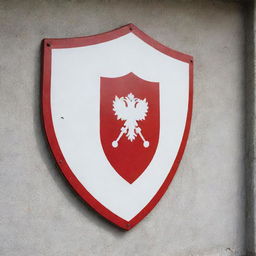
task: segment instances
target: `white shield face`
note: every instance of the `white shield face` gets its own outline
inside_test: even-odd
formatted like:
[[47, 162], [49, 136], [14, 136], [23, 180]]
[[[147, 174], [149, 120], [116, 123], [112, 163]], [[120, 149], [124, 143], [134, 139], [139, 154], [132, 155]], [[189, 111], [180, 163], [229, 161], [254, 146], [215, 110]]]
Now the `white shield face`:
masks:
[[[43, 103], [44, 122], [48, 139], [55, 157], [62, 171], [71, 184], [84, 200], [106, 218], [123, 228], [128, 229], [137, 224], [155, 205], [159, 201], [172, 179], [175, 173], [182, 156], [186, 142], [191, 119], [192, 97], [192, 61], [190, 56], [178, 53], [161, 45], [146, 35], [133, 25], [129, 25], [120, 29], [93, 37], [78, 38], [78, 39], [45, 40], [44, 58]], [[102, 129], [108, 124], [100, 124], [100, 84], [101, 78], [115, 78], [125, 76], [131, 72], [139, 78], [148, 81], [157, 82], [159, 86], [159, 109], [160, 113], [159, 126], [159, 139], [153, 156], [146, 168], [132, 183], [127, 182], [115, 169], [104, 152], [100, 133], [100, 126], [104, 125]], [[145, 120], [141, 120], [131, 129], [135, 140], [143, 151], [150, 147], [150, 139], [144, 138], [149, 144], [144, 143], [147, 147], [143, 147], [143, 139], [135, 128], [143, 125], [142, 136], [146, 137], [143, 132], [150, 129]], [[127, 139], [129, 135], [124, 134], [115, 150], [120, 150], [123, 145], [124, 154], [125, 143], [134, 143]], [[150, 102], [146, 99], [148, 110], [144, 105], [144, 117], [151, 111]], [[121, 128], [125, 121], [120, 120], [113, 124]], [[110, 99], [108, 104], [112, 105], [114, 99]], [[127, 96], [124, 92], [119, 98]], [[144, 99], [137, 97], [138, 101]]]

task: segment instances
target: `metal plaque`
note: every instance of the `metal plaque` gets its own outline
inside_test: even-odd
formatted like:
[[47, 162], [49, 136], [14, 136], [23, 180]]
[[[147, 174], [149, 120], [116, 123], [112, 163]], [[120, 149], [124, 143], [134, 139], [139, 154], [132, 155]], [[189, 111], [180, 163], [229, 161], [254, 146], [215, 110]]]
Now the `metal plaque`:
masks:
[[45, 130], [53, 154], [62, 172], [70, 184], [81, 197], [85, 201], [100, 214], [123, 229], [129, 230], [145, 217], [154, 207], [161, 198], [175, 175], [183, 154], [187, 140], [192, 116], [193, 72], [193, 58], [164, 46], [147, 35], [132, 24], [114, 30], [93, 36], [65, 39], [43, 39], [42, 90], [42, 111]]

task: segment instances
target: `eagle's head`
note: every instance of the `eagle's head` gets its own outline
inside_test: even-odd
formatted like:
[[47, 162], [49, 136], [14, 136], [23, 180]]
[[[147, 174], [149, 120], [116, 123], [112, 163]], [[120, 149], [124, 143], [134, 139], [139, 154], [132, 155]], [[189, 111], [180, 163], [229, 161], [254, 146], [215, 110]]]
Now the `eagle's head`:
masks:
[[128, 94], [124, 99], [125, 103], [126, 103], [126, 107], [131, 108], [135, 108], [137, 103], [139, 100], [137, 98], [136, 99], [132, 93]]

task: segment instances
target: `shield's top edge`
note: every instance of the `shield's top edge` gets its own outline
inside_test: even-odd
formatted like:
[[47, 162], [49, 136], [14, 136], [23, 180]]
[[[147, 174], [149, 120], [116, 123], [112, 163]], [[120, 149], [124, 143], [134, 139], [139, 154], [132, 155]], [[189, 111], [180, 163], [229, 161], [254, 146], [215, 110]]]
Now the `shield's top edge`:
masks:
[[138, 79], [136, 80], [141, 80], [149, 84], [156, 85], [154, 84], [159, 84], [159, 82], [152, 81], [146, 80], [132, 72], [131, 72], [129, 73], [128, 73], [118, 77], [101, 77], [101, 79], [107, 79], [109, 80], [114, 79], [127, 78], [131, 77], [130, 78], [132, 77]]
[[95, 35], [87, 36], [83, 37], [65, 38], [49, 38], [43, 39], [43, 47], [52, 49], [69, 48], [87, 46], [105, 42], [116, 39], [129, 33], [133, 33], [142, 40], [157, 50], [171, 57], [179, 60], [184, 62], [191, 63], [193, 62], [193, 57], [189, 55], [180, 52], [172, 49], [162, 44], [151, 37], [145, 33], [136, 26], [131, 23], [116, 29], [106, 32]]
[[127, 34], [132, 31], [132, 24], [128, 24], [126, 25], [121, 27], [113, 30], [101, 33], [94, 35], [80, 37], [66, 38], [47, 38], [43, 39], [43, 43], [45, 47], [46, 46], [53, 48], [68, 48], [86, 46], [105, 42], [118, 38]]
[[145, 33], [133, 24], [129, 24], [130, 28], [131, 31], [142, 40], [157, 50], [171, 57], [179, 60], [185, 62], [189, 63], [193, 63], [193, 57], [189, 55], [178, 51], [166, 46], [162, 44]]

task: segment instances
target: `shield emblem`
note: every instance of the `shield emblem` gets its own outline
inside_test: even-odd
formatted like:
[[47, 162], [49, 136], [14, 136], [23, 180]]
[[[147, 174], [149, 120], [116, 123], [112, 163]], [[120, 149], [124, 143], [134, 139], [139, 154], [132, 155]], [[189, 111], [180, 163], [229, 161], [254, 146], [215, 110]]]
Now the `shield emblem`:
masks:
[[155, 153], [157, 147], [159, 135], [159, 83], [146, 81], [138, 77], [134, 73], [130, 73], [124, 76], [116, 78], [108, 78], [102, 77], [100, 81], [100, 131], [102, 147], [109, 162], [119, 175], [124, 178], [127, 182], [132, 183], [140, 176], [150, 163]]
[[42, 90], [42, 110], [44, 126], [49, 144], [55, 158], [63, 174], [82, 199], [108, 220], [124, 229], [129, 230], [145, 217], [154, 207], [164, 194], [176, 172], [184, 151], [188, 136], [192, 116], [193, 60], [191, 56], [176, 51], [164, 46], [147, 35], [131, 23], [113, 31], [93, 36], [65, 39], [43, 39]]

